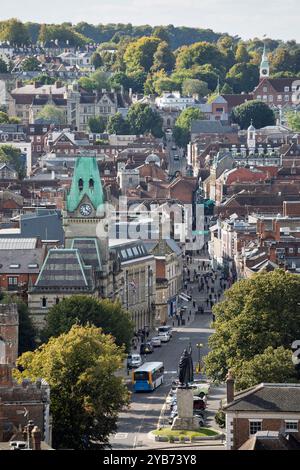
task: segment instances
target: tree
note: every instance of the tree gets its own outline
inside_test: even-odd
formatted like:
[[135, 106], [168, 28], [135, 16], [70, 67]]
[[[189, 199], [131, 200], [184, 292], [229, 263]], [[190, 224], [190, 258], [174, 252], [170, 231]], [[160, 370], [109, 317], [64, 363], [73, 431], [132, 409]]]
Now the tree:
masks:
[[286, 116], [288, 127], [291, 129], [296, 132], [300, 132], [300, 113], [298, 112], [287, 112], [285, 118]]
[[282, 383], [287, 382], [291, 383], [296, 381], [295, 367], [291, 359], [291, 350], [281, 346], [277, 348], [269, 346], [260, 354], [255, 355], [250, 361], [241, 361], [231, 369], [234, 377], [235, 377], [235, 386], [237, 390], [242, 390], [250, 387], [262, 382], [277, 383]]
[[[300, 338], [300, 280], [298, 276], [279, 269], [269, 273], [265, 272], [254, 275], [249, 279], [242, 280], [234, 284], [225, 294], [225, 300], [215, 305], [213, 311], [216, 317], [214, 325], [215, 333], [208, 339], [211, 350], [206, 357], [206, 372], [214, 381], [223, 381], [229, 369], [233, 369], [239, 387], [243, 387], [246, 383], [253, 383], [261, 380], [264, 368], [263, 380], [272, 382], [273, 378], [282, 381], [287, 381], [291, 379], [291, 369], [288, 365], [287, 355], [281, 348], [289, 351], [291, 363], [292, 359], [291, 345], [294, 340]], [[284, 359], [286, 374], [284, 378], [284, 368], [280, 366], [280, 361]], [[272, 360], [268, 366], [268, 360]], [[274, 348], [271, 352], [270, 347]]]
[[101, 70], [96, 70], [91, 76], [92, 81], [96, 84], [95, 85], [96, 89], [100, 91], [103, 89], [108, 89], [109, 85], [107, 72], [105, 72]]
[[177, 145], [181, 147], [185, 147], [190, 141], [190, 136], [191, 124], [193, 120], [202, 119], [204, 118], [203, 113], [197, 108], [191, 107], [182, 111], [176, 121], [174, 130], [173, 134]]
[[233, 93], [233, 89], [232, 88], [228, 83], [224, 83], [224, 84], [221, 90], [221, 94], [231, 94]]
[[136, 103], [130, 107], [127, 116], [127, 120], [130, 126], [132, 134], [143, 134], [149, 132], [151, 132], [153, 136], [159, 138], [163, 136], [162, 126], [163, 122], [161, 117], [157, 111], [153, 111], [149, 105], [142, 103]]
[[8, 72], [8, 69], [7, 64], [1, 57], [0, 60], [0, 71], [1, 75], [3, 72], [3, 74]]
[[190, 46], [184, 46], [180, 48], [177, 54], [176, 63], [177, 68], [184, 68], [188, 69], [195, 65], [200, 65], [211, 64], [212, 66], [219, 67], [223, 65], [225, 58], [223, 53], [219, 50], [217, 46], [204, 41], [193, 44]]
[[10, 20], [0, 22], [0, 41], [9, 41], [11, 45], [20, 46], [25, 45], [29, 43], [29, 36], [28, 31], [26, 27], [22, 22], [15, 18], [8, 19]]
[[120, 90], [123, 86], [124, 90], [129, 90], [129, 88], [133, 88], [133, 79], [128, 76], [125, 72], [115, 72], [109, 79], [109, 84], [112, 89]]
[[22, 70], [25, 71], [38, 71], [40, 68], [40, 63], [37, 58], [33, 57], [28, 57], [24, 59], [22, 63]]
[[245, 45], [241, 43], [240, 43], [237, 48], [236, 50], [235, 57], [235, 61], [238, 63], [248, 63], [250, 60], [250, 56]]
[[109, 134], [126, 135], [131, 133], [130, 127], [129, 123], [125, 120], [120, 112], [119, 112], [115, 114], [109, 117], [109, 118], [106, 129]]
[[88, 77], [80, 77], [78, 81], [78, 85], [85, 90], [91, 92], [93, 92], [97, 87], [96, 83], [92, 78]]
[[105, 130], [107, 121], [106, 120], [103, 116], [99, 116], [97, 117], [93, 117], [89, 118], [88, 123], [89, 128], [90, 132], [95, 133], [103, 133]]
[[26, 378], [33, 380], [42, 377], [47, 381], [51, 389], [51, 413], [53, 420], [53, 442], [54, 448], [70, 448], [78, 450], [102, 448], [108, 446], [110, 434], [116, 431], [118, 414], [128, 405], [129, 394], [122, 378], [116, 376], [116, 372], [123, 367], [124, 353], [123, 349], [115, 345], [112, 336], [103, 334], [101, 329], [91, 326], [85, 326], [73, 325], [70, 331], [55, 338], [51, 338], [48, 343], [43, 345], [35, 351], [25, 353], [17, 360], [17, 366], [22, 368], [22, 372], [16, 370], [15, 377], [19, 380]]
[[164, 70], [166, 72], [171, 72], [173, 69], [175, 65], [175, 57], [169, 46], [167, 42], [161, 42], [158, 46], [156, 52], [154, 53], [153, 60], [153, 64], [151, 68], [152, 71]]
[[233, 122], [238, 124], [243, 129], [247, 129], [252, 121], [255, 128], [259, 129], [259, 128], [275, 124], [275, 116], [273, 111], [269, 108], [267, 104], [257, 100], [253, 100], [242, 104], [238, 106], [233, 109], [231, 114], [231, 118]]
[[53, 336], [57, 336], [68, 331], [76, 323], [81, 325], [92, 324], [97, 327], [101, 327], [104, 333], [114, 336], [116, 343], [121, 346], [124, 343], [128, 351], [130, 346], [133, 333], [133, 325], [128, 312], [124, 311], [117, 302], [114, 303], [106, 299], [99, 300], [88, 296], [78, 295], [64, 299], [50, 309], [47, 316], [46, 325], [42, 335], [43, 340], [46, 340]]
[[157, 50], [160, 43], [161, 43], [160, 39], [153, 37], [142, 37], [136, 41], [129, 43], [125, 51], [124, 58], [125, 63], [127, 71], [132, 72], [141, 71], [145, 72], [149, 72], [153, 65], [154, 59], [154, 55]]
[[25, 174], [24, 162], [22, 159], [22, 157], [20, 149], [16, 148], [11, 145], [7, 144], [2, 144], [4, 145], [0, 145], [0, 162], [2, 162], [6, 163], [14, 168], [18, 174], [18, 178], [20, 179], [24, 178]]
[[29, 315], [28, 308], [27, 304], [21, 300], [18, 296], [12, 296], [5, 294], [0, 293], [0, 300], [2, 304], [8, 304], [13, 303], [17, 304], [17, 307], [19, 319], [18, 340], [18, 354], [20, 355], [27, 351], [31, 351], [35, 349], [36, 345], [35, 339], [36, 333], [35, 328], [34, 328]]
[[0, 123], [8, 123], [9, 121], [9, 117], [7, 113], [2, 111], [0, 111]]
[[258, 68], [256, 65], [249, 63], [238, 63], [233, 66], [228, 72], [226, 76], [226, 80], [229, 85], [233, 88], [234, 93], [248, 92], [253, 90], [257, 85], [259, 81], [259, 73]]
[[185, 79], [183, 83], [182, 88], [182, 92], [184, 96], [191, 96], [195, 94], [196, 94], [200, 97], [204, 97], [204, 96], [208, 95], [209, 91], [207, 83], [201, 80], [195, 79]]
[[41, 119], [54, 124], [64, 124], [66, 123], [66, 119], [64, 111], [53, 105], [47, 103], [37, 115], [37, 119]]
[[152, 33], [153, 36], [160, 39], [160, 40], [165, 42], [169, 44], [170, 40], [170, 36], [166, 27], [162, 26], [159, 26], [155, 27]]
[[95, 68], [96, 69], [100, 68], [103, 64], [103, 62], [101, 56], [98, 52], [94, 52], [91, 58], [91, 62], [92, 64]]
[[34, 80], [32, 81], [37, 82], [42, 85], [51, 85], [55, 83], [56, 82], [56, 78], [55, 77], [51, 77], [45, 73], [42, 74], [37, 76], [32, 79]]

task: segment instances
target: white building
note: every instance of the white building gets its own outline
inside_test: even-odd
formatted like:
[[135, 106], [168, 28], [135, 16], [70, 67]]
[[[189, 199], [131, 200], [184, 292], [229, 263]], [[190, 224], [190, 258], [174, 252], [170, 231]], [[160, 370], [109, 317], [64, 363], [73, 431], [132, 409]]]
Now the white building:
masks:
[[193, 106], [197, 104], [197, 100], [195, 98], [191, 97], [182, 97], [180, 93], [181, 92], [176, 91], [174, 92], [165, 92], [159, 97], [155, 99], [155, 103], [159, 109], [174, 109], [182, 111], [183, 110], [189, 107]]

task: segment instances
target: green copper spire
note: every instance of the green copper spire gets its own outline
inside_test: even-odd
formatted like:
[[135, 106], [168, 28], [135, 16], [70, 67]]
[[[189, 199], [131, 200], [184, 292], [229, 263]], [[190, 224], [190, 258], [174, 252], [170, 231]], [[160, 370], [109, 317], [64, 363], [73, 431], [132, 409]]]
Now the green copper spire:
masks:
[[76, 161], [70, 192], [67, 196], [67, 210], [71, 212], [75, 211], [85, 195], [88, 197], [95, 210], [97, 210], [98, 206], [104, 204], [104, 199], [103, 190], [96, 158], [91, 157], [79, 156]]

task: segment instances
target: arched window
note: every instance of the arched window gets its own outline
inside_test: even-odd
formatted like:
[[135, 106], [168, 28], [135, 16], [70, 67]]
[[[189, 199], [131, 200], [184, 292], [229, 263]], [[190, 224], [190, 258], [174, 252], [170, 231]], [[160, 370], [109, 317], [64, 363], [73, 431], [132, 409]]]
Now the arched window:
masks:
[[81, 191], [83, 190], [83, 181], [81, 177], [78, 182], [78, 186], [80, 192]]
[[92, 189], [94, 188], [94, 181], [91, 177], [89, 180], [89, 188]]

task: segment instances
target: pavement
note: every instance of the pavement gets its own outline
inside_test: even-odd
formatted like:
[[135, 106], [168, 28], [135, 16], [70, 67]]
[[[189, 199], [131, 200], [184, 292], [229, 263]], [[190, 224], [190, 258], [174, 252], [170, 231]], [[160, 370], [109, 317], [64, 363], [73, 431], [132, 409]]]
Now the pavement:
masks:
[[[192, 302], [183, 302], [187, 308], [184, 317], [187, 324], [178, 326], [175, 318], [172, 339], [167, 343], [163, 343], [161, 347], [155, 348], [153, 353], [149, 356], [149, 360], [164, 362], [165, 372], [164, 383], [151, 393], [134, 393], [126, 372], [128, 387], [132, 394], [129, 409], [119, 415], [117, 433], [111, 437], [110, 442], [113, 449], [142, 449], [175, 448], [173, 444], [155, 442], [148, 436], [149, 432], [157, 428], [159, 420], [164, 419], [162, 410], [173, 380], [177, 379], [177, 370], [180, 357], [184, 349], [191, 344], [194, 365], [199, 359], [198, 351], [196, 347], [196, 343], [202, 343], [201, 354], [202, 359], [208, 352], [208, 338], [213, 333], [211, 307], [207, 302], [208, 297], [211, 293], [211, 288], [222, 295], [220, 288], [220, 273], [218, 273], [214, 282], [210, 279], [199, 292], [200, 279], [194, 276], [194, 271], [202, 275], [210, 273], [210, 267], [202, 268], [202, 261], [206, 260], [207, 266], [209, 263], [207, 255], [201, 255], [186, 266], [190, 272], [190, 281], [187, 286], [187, 291], [191, 293]], [[206, 426], [219, 429], [214, 420], [214, 415], [219, 407], [220, 401], [225, 395], [225, 387], [216, 387], [212, 386], [207, 405], [207, 417]], [[181, 444], [185, 449], [200, 448], [204, 450], [211, 448], [216, 449], [225, 449], [221, 441], [204, 441], [195, 445]], [[196, 313], [199, 305], [206, 309], [204, 314]], [[203, 369], [199, 375], [195, 374], [195, 378], [206, 378]], [[168, 323], [173, 324], [172, 318]]]

